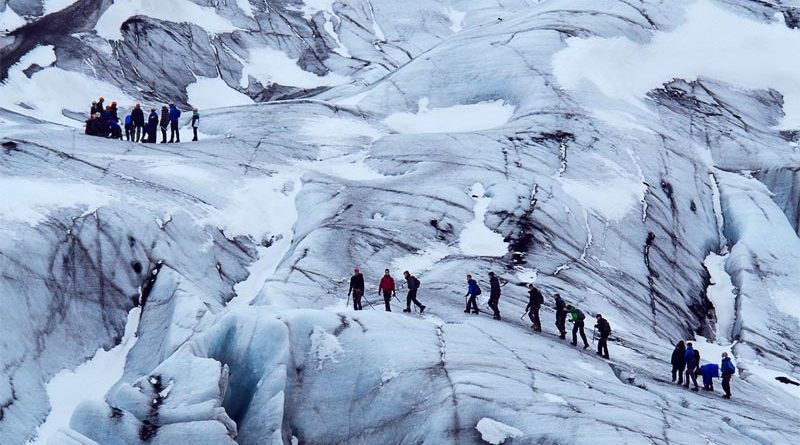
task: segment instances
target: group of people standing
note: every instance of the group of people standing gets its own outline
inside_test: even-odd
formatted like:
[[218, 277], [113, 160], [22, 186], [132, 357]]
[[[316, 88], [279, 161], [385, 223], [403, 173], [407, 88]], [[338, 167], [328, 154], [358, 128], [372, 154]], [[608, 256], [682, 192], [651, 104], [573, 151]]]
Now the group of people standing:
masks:
[[[362, 299], [372, 306], [371, 302], [364, 297], [365, 289], [364, 278], [358, 267], [354, 267], [354, 275], [351, 276], [348, 297], [352, 295], [354, 310], [363, 310]], [[391, 275], [389, 269], [385, 269], [384, 274], [381, 278], [378, 285], [378, 295], [383, 297], [386, 311], [391, 312], [391, 299], [393, 297], [399, 300], [396, 295], [396, 288], [394, 279]], [[427, 306], [420, 303], [416, 297], [420, 284], [419, 280], [407, 271], [404, 271], [403, 274], [406, 281], [408, 292], [406, 300], [406, 307], [402, 312], [411, 312], [412, 301], [422, 314]]]
[[672, 369], [672, 381], [687, 388], [693, 383], [692, 391], [699, 391], [697, 380], [697, 376], [701, 375], [703, 379], [703, 389], [707, 391], [713, 391], [713, 379], [722, 376], [722, 386], [724, 393], [723, 397], [727, 399], [731, 398], [730, 380], [737, 371], [726, 351], [722, 353], [721, 364], [709, 363], [701, 366], [700, 351], [694, 348], [691, 342], [684, 343], [682, 339], [677, 344], [673, 351], [671, 359]]
[[[144, 111], [140, 103], [136, 102], [135, 106], [124, 119], [124, 136], [127, 141], [149, 143], [157, 143], [157, 130], [160, 126], [162, 136], [161, 143], [180, 143], [180, 123], [181, 111], [174, 103], [162, 105], [160, 117], [155, 108], [151, 109], [146, 121]], [[111, 105], [105, 105], [102, 95], [97, 101], [92, 103], [90, 117], [86, 122], [85, 134], [89, 135], [123, 140], [123, 131], [118, 114], [117, 103], [112, 101]], [[191, 120], [191, 126], [193, 130], [193, 141], [197, 141], [200, 116], [197, 108], [193, 108], [193, 112]], [[167, 130], [168, 126], [170, 130], [170, 140], [167, 142]]]

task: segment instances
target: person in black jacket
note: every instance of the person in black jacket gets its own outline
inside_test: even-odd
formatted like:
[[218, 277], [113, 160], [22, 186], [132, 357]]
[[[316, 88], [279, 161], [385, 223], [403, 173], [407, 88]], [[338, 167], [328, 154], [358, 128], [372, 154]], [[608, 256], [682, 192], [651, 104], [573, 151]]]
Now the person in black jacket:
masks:
[[200, 115], [197, 108], [193, 108], [193, 114], [191, 120], [191, 125], [193, 132], [193, 137], [192, 141], [198, 141], [198, 129], [199, 125]]
[[364, 294], [365, 287], [363, 275], [360, 272], [358, 267], [354, 268], [354, 273], [351, 277], [349, 290], [347, 295], [350, 296], [352, 292], [354, 310], [358, 311], [362, 310], [362, 303], [361, 301]]
[[159, 119], [155, 109], [151, 109], [147, 124], [145, 131], [146, 136], [146, 140], [143, 140], [144, 142], [153, 143], [157, 142], [157, 130]]
[[601, 314], [597, 314], [596, 317], [597, 322], [595, 326], [599, 334], [598, 347], [597, 354], [607, 359], [609, 358], [609, 354], [608, 349], [607, 342], [611, 332], [611, 328], [609, 322], [603, 318]]
[[135, 135], [135, 142], [140, 142], [144, 132], [145, 120], [144, 113], [139, 102], [137, 102], [134, 108], [131, 113], [132, 127], [133, 125], [132, 135]]
[[677, 344], [672, 354], [671, 360], [672, 368], [672, 382], [677, 382], [681, 386], [683, 383], [683, 376], [686, 364], [685, 355], [686, 347], [684, 341], [680, 340]]
[[160, 123], [159, 123], [162, 136], [161, 144], [167, 143], [167, 128], [170, 122], [169, 111], [167, 105], [163, 105], [161, 110]]
[[493, 317], [496, 321], [501, 319], [499, 308], [499, 301], [501, 290], [499, 279], [495, 276], [494, 272], [489, 272], [490, 290], [490, 297], [488, 302], [488, 306], [494, 311]]
[[541, 324], [539, 316], [540, 308], [544, 301], [543, 296], [539, 290], [532, 284], [529, 284], [529, 301], [525, 309], [532, 323], [531, 328], [537, 332], [541, 332]]
[[567, 314], [566, 305], [564, 301], [558, 293], [554, 294], [555, 300], [555, 324], [559, 332], [560, 339], [565, 339], [566, 331], [566, 326], [565, 326]]
[[112, 101], [112, 102], [109, 109], [109, 119], [114, 122], [119, 122], [118, 111], [117, 105], [116, 101]]
[[407, 301], [407, 305], [403, 312], [411, 312], [410, 305], [412, 301], [419, 309], [420, 313], [423, 313], [426, 307], [419, 302], [416, 297], [420, 284], [419, 280], [408, 272], [409, 271], [404, 271], [404, 276], [406, 280], [408, 289]]

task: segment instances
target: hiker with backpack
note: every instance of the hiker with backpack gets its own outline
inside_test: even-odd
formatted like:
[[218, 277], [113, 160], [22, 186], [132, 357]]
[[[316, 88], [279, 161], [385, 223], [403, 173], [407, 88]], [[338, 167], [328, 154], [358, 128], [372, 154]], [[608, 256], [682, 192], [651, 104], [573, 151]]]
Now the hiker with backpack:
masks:
[[584, 329], [584, 325], [585, 315], [582, 311], [576, 308], [571, 305], [567, 305], [567, 309], [571, 317], [570, 320], [573, 324], [572, 335], [572, 340], [571, 344], [574, 346], [577, 346], [577, 335], [579, 331], [584, 344], [584, 349], [588, 349], [589, 345]]
[[179, 123], [179, 119], [181, 115], [181, 111], [178, 109], [174, 103], [171, 103], [169, 107], [169, 117], [171, 133], [169, 143], [174, 143], [172, 142], [180, 143]]
[[354, 267], [354, 273], [351, 277], [348, 295], [349, 297], [352, 293], [353, 300], [354, 310], [359, 311], [363, 309], [361, 301], [364, 294], [365, 287], [363, 275], [360, 272], [358, 267]]
[[559, 293], [554, 294], [555, 302], [555, 324], [559, 332], [559, 338], [563, 340], [566, 334], [566, 329], [565, 324], [567, 315], [566, 304], [562, 298]]
[[499, 308], [499, 300], [501, 292], [501, 287], [498, 279], [493, 272], [489, 272], [490, 291], [490, 295], [488, 305], [493, 311], [493, 317], [496, 321], [501, 319]]
[[531, 328], [532, 329], [537, 332], [541, 332], [541, 324], [539, 316], [540, 307], [544, 303], [544, 299], [541, 293], [533, 284], [529, 284], [529, 301], [525, 309], [532, 323]]
[[723, 398], [730, 399], [732, 395], [731, 393], [730, 382], [732, 378], [736, 371], [736, 369], [727, 353], [728, 352], [722, 352], [722, 362], [720, 367], [722, 375], [722, 386], [724, 393]]
[[683, 384], [686, 361], [685, 352], [686, 354], [686, 346], [683, 340], [680, 340], [673, 351], [671, 358], [672, 370], [672, 382], [677, 382], [678, 386]]
[[419, 309], [421, 315], [425, 311], [426, 306], [421, 304], [416, 298], [417, 292], [420, 286], [420, 282], [415, 276], [411, 275], [409, 271], [404, 271], [404, 276], [406, 280], [408, 289], [408, 293], [406, 303], [407, 303], [406, 307], [402, 312], [411, 312], [410, 305], [412, 301]]
[[684, 386], [689, 389], [690, 384], [690, 379], [694, 386], [691, 390], [697, 392], [699, 388], [697, 381], [697, 375], [699, 371], [700, 357], [700, 351], [693, 349], [692, 344], [688, 343], [685, 355], [686, 359], [686, 380]]
[[472, 277], [470, 273], [466, 276], [468, 287], [465, 297], [468, 297], [466, 305], [465, 313], [469, 313], [478, 314], [479, 312], [477, 301], [477, 295], [481, 295], [481, 290], [476, 281]]
[[135, 136], [135, 142], [139, 142], [143, 140], [146, 136], [146, 132], [144, 131], [145, 125], [145, 120], [144, 111], [141, 106], [141, 104], [137, 101], [134, 108], [131, 112], [132, 124], [133, 128], [131, 131], [131, 136], [133, 140]]
[[384, 275], [381, 279], [379, 283], [378, 291], [379, 295], [383, 295], [384, 300], [385, 304], [385, 309], [387, 312], [391, 312], [391, 308], [390, 304], [392, 296], [395, 295], [395, 283], [393, 277], [391, 277], [389, 269], [385, 269]]
[[597, 353], [599, 355], [606, 359], [609, 359], [609, 355], [607, 343], [609, 337], [611, 332], [611, 328], [609, 322], [603, 318], [601, 314], [597, 314], [596, 317], [597, 322], [595, 328], [599, 334]]

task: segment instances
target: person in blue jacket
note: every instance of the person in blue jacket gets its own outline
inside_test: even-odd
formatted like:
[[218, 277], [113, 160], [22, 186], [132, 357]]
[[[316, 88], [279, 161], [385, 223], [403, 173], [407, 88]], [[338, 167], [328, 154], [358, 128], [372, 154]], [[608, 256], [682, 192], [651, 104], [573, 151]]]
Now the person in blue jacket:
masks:
[[466, 313], [472, 312], [474, 314], [478, 314], [479, 312], [476, 299], [477, 295], [480, 294], [480, 289], [477, 283], [469, 273], [466, 277], [468, 286], [468, 289], [465, 297], [468, 297], [466, 308], [464, 311]]
[[684, 386], [688, 389], [690, 382], [690, 375], [692, 371], [689, 368], [689, 364], [692, 359], [694, 352], [693, 346], [691, 342], [687, 342], [686, 345], [683, 362], [685, 365], [685, 379]]
[[[687, 358], [686, 367], [687, 378], [686, 385], [687, 389], [689, 386], [689, 379], [693, 382], [694, 386], [691, 390], [697, 392], [699, 388], [697, 381], [697, 376], [699, 372], [700, 356], [699, 350], [693, 349], [691, 357]], [[687, 354], [689, 350], [687, 347]]]
[[171, 103], [169, 109], [169, 115], [171, 134], [170, 138], [169, 143], [175, 142], [180, 143], [179, 125], [179, 119], [181, 115], [181, 111], [178, 109], [174, 103]]
[[731, 394], [730, 383], [731, 379], [735, 373], [736, 369], [727, 353], [725, 351], [722, 355], [721, 371], [722, 375], [722, 385], [724, 393], [723, 397], [727, 399], [731, 399]]
[[713, 378], [719, 378], [719, 365], [712, 363], [701, 365], [700, 370], [703, 380], [703, 389], [706, 391], [713, 391]]
[[132, 117], [129, 113], [125, 118], [124, 122], [125, 136], [127, 141], [131, 141], [133, 138], [133, 126]]

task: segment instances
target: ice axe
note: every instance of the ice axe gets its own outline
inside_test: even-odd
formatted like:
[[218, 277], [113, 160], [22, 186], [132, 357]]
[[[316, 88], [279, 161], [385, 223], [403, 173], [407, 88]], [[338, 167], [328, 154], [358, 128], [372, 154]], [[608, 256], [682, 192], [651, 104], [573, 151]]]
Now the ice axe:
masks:
[[367, 302], [370, 307], [374, 310], [375, 310], [373, 305], [372, 304], [366, 297], [366, 295], [364, 295], [363, 294], [362, 299]]

